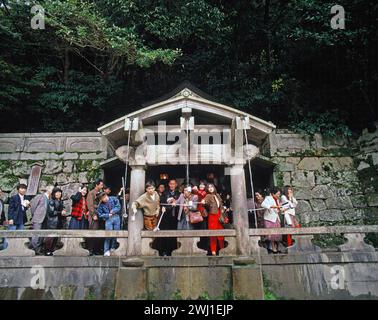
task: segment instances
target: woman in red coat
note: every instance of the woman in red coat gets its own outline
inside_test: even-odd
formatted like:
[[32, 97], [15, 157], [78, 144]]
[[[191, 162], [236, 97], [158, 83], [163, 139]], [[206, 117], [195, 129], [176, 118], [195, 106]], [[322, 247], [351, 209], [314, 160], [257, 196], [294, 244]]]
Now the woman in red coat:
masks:
[[[215, 230], [224, 229], [222, 225], [219, 220], [221, 214], [221, 210], [223, 210], [223, 204], [222, 200], [220, 196], [217, 192], [215, 186], [212, 184], [207, 184], [207, 193], [208, 193], [202, 201], [202, 203], [208, 211], [208, 230]], [[224, 248], [224, 237], [219, 236], [217, 237], [210, 237], [210, 250], [212, 255], [216, 255], [217, 251], [217, 241], [219, 244], [219, 248], [222, 249]]]
[[86, 186], [81, 186], [76, 194], [71, 196], [72, 204], [71, 219], [69, 225], [69, 229], [87, 229], [88, 225], [88, 207], [86, 199], [86, 196], [88, 192], [88, 190]]

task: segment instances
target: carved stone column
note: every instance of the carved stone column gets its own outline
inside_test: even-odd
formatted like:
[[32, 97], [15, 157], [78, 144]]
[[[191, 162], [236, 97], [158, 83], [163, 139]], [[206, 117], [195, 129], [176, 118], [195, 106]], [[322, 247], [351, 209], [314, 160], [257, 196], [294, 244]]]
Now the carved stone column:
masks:
[[[141, 231], [144, 225], [143, 216], [143, 212], [140, 210], [138, 210], [135, 221], [130, 220], [133, 214], [130, 210], [128, 218], [128, 230], [127, 253], [128, 256], [136, 256], [141, 255], [142, 251], [142, 246]], [[145, 192], [145, 165], [131, 165], [130, 184], [130, 207], [132, 202]]]
[[245, 180], [245, 176], [244, 172], [243, 165], [239, 164], [231, 167], [230, 172], [231, 185], [232, 197], [232, 203], [234, 226], [236, 233], [236, 253], [240, 255], [248, 255], [250, 250], [249, 249], [249, 228], [247, 206], [246, 184]]

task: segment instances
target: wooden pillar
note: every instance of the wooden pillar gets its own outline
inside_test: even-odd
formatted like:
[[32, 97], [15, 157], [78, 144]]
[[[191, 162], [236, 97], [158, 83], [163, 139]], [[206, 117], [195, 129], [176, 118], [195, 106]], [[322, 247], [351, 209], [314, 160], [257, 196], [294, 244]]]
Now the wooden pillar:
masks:
[[[135, 221], [132, 221], [131, 218], [133, 214], [131, 210], [129, 213], [128, 220], [128, 230], [127, 253], [128, 256], [137, 256], [141, 255], [142, 250], [141, 235], [141, 231], [144, 225], [143, 216], [143, 211], [139, 209], [135, 217]], [[130, 184], [130, 209], [131, 207], [131, 203], [135, 200], [142, 194], [145, 192], [145, 165], [131, 165]]]
[[236, 247], [238, 255], [249, 255], [249, 227], [247, 207], [247, 203], [246, 186], [244, 169], [242, 164], [237, 164], [232, 166], [230, 170], [230, 174], [232, 197], [232, 203], [233, 215], [234, 227], [236, 231]]

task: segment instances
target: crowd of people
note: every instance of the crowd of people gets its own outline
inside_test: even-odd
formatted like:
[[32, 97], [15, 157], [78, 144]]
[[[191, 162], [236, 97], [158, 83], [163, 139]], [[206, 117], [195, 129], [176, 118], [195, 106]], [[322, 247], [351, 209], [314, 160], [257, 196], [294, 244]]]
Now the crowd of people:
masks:
[[[232, 217], [230, 202], [225, 201], [230, 196], [218, 193], [216, 187], [213, 183], [206, 184], [202, 181], [198, 186], [183, 184], [179, 187], [176, 179], [171, 179], [168, 183], [168, 189], [161, 182], [156, 191], [154, 182], [148, 182], [146, 185], [146, 192], [143, 194], [131, 204], [131, 215], [137, 214], [137, 209], [142, 209], [144, 217], [144, 228], [147, 230], [214, 230], [231, 227]], [[211, 255], [217, 255], [219, 251], [224, 247], [224, 241], [223, 237], [201, 237], [199, 247], [207, 251]], [[177, 243], [176, 238], [159, 238], [155, 241], [154, 246], [162, 256], [169, 256], [177, 247]]]
[[[167, 184], [161, 182], [156, 187], [154, 182], [150, 181], [146, 183], [144, 193], [130, 204], [130, 190], [121, 188], [117, 195], [113, 195], [110, 187], [104, 185], [103, 179], [97, 179], [94, 184], [94, 188], [89, 191], [87, 185], [82, 185], [77, 192], [70, 197], [72, 203], [70, 212], [65, 208], [62, 189], [57, 186], [49, 186], [45, 188], [44, 192], [32, 198], [25, 195], [27, 188], [26, 184], [18, 184], [17, 193], [9, 199], [8, 213], [6, 218], [4, 202], [0, 199], [1, 224], [9, 230], [22, 230], [28, 221], [26, 211], [31, 210], [31, 222], [33, 230], [50, 229], [128, 230], [128, 219], [134, 220], [138, 210], [143, 214], [144, 228], [148, 230], [217, 230], [232, 227], [233, 219], [232, 200], [229, 192], [218, 192], [217, 187], [214, 183], [199, 182], [198, 186], [189, 184], [183, 184], [179, 186], [176, 179], [170, 179]], [[295, 214], [297, 203], [291, 186], [286, 186], [282, 191], [276, 187], [264, 191], [257, 190], [254, 195], [254, 199], [248, 207], [250, 228], [265, 228], [300, 227]], [[117, 249], [118, 244], [116, 238], [86, 238], [85, 246], [91, 255], [99, 255], [110, 256], [113, 251]], [[29, 247], [39, 255], [52, 255], [54, 250], [59, 249], [62, 245], [58, 238], [44, 238], [35, 236], [31, 239]], [[270, 235], [263, 238], [263, 244], [270, 253], [280, 253], [279, 243], [289, 246], [293, 245], [290, 236]], [[198, 246], [207, 251], [209, 255], [217, 255], [224, 246], [224, 237], [201, 237]], [[169, 256], [177, 247], [177, 238], [156, 238], [152, 247], [158, 250], [161, 256]], [[7, 240], [3, 239], [0, 245], [3, 249], [7, 247]]]
[[[300, 227], [298, 220], [297, 220], [295, 211], [298, 203], [294, 196], [294, 189], [290, 186], [285, 186], [282, 191], [277, 187], [273, 187], [269, 190], [257, 190], [255, 193], [254, 205], [249, 212], [249, 220], [251, 228], [281, 228], [279, 227], [295, 228]], [[280, 253], [279, 247], [279, 243], [283, 243], [286, 247], [292, 245], [291, 235], [287, 235], [284, 240], [283, 235], [274, 234], [264, 237], [263, 238], [263, 245], [267, 248], [268, 252], [273, 254]]]

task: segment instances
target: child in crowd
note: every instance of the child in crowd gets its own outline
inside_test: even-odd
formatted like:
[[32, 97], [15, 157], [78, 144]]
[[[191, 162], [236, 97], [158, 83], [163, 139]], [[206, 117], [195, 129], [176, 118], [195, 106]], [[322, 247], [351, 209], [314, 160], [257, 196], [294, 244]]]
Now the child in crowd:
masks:
[[199, 204], [198, 205], [198, 209], [201, 213], [203, 217], [206, 217], [207, 215], [206, 211], [201, 202], [206, 196], [206, 187], [204, 183], [202, 181], [199, 185], [199, 188], [196, 187], [198, 186], [194, 186], [192, 189], [192, 193], [198, 196], [198, 200]]
[[[137, 209], [143, 209], [144, 221], [144, 225], [145, 229], [150, 230], [154, 230], [156, 227], [160, 209], [160, 198], [158, 194], [155, 190], [155, 184], [152, 182], [147, 182], [145, 187], [146, 192], [140, 196], [137, 200], [135, 200], [132, 204], [133, 217], [131, 217], [132, 221], [135, 219], [135, 214], [137, 213]], [[165, 207], [161, 210], [165, 211]]]
[[[98, 195], [99, 205], [97, 210], [99, 218], [105, 220], [105, 230], [120, 230], [121, 218], [120, 220], [121, 207], [120, 203], [117, 197], [112, 196], [108, 196], [105, 192], [100, 192]], [[117, 243], [116, 238], [106, 238], [104, 245], [104, 256], [110, 256], [110, 253], [114, 251]]]

